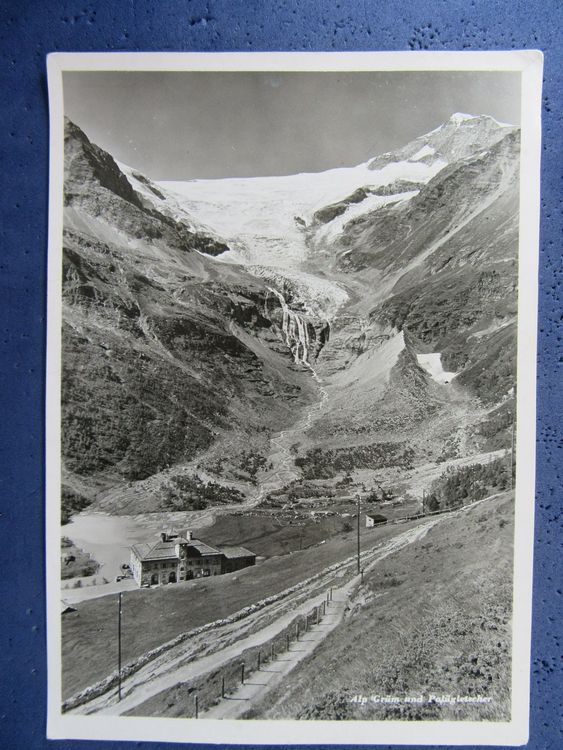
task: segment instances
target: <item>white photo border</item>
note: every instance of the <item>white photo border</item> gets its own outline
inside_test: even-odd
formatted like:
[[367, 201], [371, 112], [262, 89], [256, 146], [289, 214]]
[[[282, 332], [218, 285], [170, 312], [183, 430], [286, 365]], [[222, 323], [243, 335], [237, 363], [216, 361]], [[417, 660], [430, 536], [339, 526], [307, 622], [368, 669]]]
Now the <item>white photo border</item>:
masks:
[[[482, 52], [352, 52], [176, 53], [51, 53], [47, 59], [50, 119], [50, 155], [46, 394], [46, 544], [48, 698], [47, 738], [52, 739], [119, 740], [191, 743], [281, 745], [374, 745], [378, 744], [521, 745], [528, 741], [534, 504], [535, 498], [536, 373], [539, 241], [542, 53], [536, 50]], [[313, 721], [269, 720], [218, 720], [66, 715], [61, 712], [62, 679], [60, 600], [60, 428], [62, 268], [64, 116], [62, 79], [64, 71], [248, 71], [305, 72], [416, 71], [521, 72], [521, 135], [517, 384], [517, 463], [515, 508], [513, 642], [512, 647], [512, 719], [506, 722], [434, 721]]]

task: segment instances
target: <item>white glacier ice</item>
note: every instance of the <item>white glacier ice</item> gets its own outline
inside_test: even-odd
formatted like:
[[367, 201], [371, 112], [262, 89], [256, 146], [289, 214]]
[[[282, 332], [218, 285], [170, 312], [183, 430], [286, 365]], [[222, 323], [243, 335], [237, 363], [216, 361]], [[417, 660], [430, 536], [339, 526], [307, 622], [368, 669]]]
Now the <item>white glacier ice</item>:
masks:
[[435, 153], [435, 149], [429, 145], [425, 145], [411, 157], [410, 156], [410, 161], [417, 161], [428, 156], [433, 156]]

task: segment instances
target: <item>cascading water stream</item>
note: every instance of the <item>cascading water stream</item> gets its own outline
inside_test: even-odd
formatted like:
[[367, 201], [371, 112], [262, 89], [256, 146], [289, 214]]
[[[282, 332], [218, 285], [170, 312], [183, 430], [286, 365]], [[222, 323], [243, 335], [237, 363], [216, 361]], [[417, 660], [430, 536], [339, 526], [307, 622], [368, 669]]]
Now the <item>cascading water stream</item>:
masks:
[[310, 340], [307, 322], [297, 313], [290, 309], [282, 293], [272, 287], [267, 288], [276, 296], [282, 309], [282, 330], [286, 344], [290, 349], [293, 355], [295, 362], [311, 367], [309, 362]]
[[283, 295], [277, 290], [269, 287], [269, 291], [273, 293], [279, 301], [282, 311], [282, 331], [286, 344], [293, 354], [294, 361], [307, 367], [318, 384], [320, 398], [308, 408], [304, 415], [291, 427], [278, 433], [271, 439], [272, 451], [270, 458], [273, 464], [262, 478], [256, 493], [251, 501], [251, 505], [257, 505], [266, 497], [268, 493], [280, 488], [299, 477], [299, 472], [296, 470], [290, 448], [298, 436], [311, 427], [315, 415], [323, 409], [328, 399], [328, 392], [324, 387], [316, 371], [308, 360], [310, 352], [310, 339], [307, 321], [294, 311], [290, 309]]

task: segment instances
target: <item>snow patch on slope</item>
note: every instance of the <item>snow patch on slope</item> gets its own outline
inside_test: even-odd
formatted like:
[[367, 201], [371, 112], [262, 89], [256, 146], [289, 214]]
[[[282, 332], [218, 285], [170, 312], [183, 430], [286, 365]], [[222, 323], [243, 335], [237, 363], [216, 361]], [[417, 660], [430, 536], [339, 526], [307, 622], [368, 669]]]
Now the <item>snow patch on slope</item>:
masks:
[[417, 161], [428, 156], [433, 156], [435, 153], [435, 149], [429, 145], [425, 145], [411, 157], [410, 156], [410, 161]]
[[468, 338], [474, 338], [478, 339], [496, 332], [510, 325], [514, 322], [514, 319], [510, 319], [500, 323], [493, 321], [490, 325], [483, 329], [474, 332], [469, 335]]
[[448, 372], [443, 369], [441, 358], [441, 353], [435, 353], [417, 354], [418, 364], [437, 382], [443, 384], [449, 383], [458, 374], [455, 372]]
[[386, 205], [406, 201], [417, 195], [419, 190], [411, 191], [384, 196], [373, 195], [356, 204], [350, 204], [345, 212], [324, 225], [317, 231], [316, 238], [326, 241], [333, 241], [343, 232], [344, 228], [350, 221]]
[[456, 124], [460, 124], [465, 121], [475, 119], [477, 119], [476, 116], [469, 114], [465, 113], [457, 112], [450, 117], [450, 121]]

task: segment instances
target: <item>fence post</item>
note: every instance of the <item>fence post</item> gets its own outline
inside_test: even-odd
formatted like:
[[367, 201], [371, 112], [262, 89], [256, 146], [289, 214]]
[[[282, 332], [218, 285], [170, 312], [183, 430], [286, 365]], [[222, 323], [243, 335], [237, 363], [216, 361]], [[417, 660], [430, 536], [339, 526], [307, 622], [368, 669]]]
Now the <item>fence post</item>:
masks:
[[326, 606], [329, 606], [329, 592], [327, 592], [326, 599]]
[[333, 599], [333, 589], [331, 586], [330, 591], [330, 601], [334, 600]]
[[244, 684], [245, 678], [245, 665], [246, 664], [242, 663], [241, 668], [241, 684]]
[[118, 701], [121, 701], [122, 695], [122, 664], [121, 666], [122, 658], [122, 592], [119, 592], [118, 597]]
[[225, 698], [225, 678], [223, 674], [222, 679], [221, 697], [224, 698]]
[[196, 692], [194, 701], [195, 703], [195, 718], [198, 719], [199, 709], [199, 704], [198, 695]]
[[299, 638], [299, 621], [297, 621], [296, 624], [296, 639], [298, 642]]
[[275, 657], [275, 646], [273, 642], [272, 641], [271, 648], [271, 661], [273, 661]]
[[290, 645], [290, 637], [288, 633], [286, 636], [286, 640], [287, 648], [286, 650], [289, 651]]
[[260, 671], [261, 665], [261, 653], [259, 650], [258, 655], [257, 670]]

